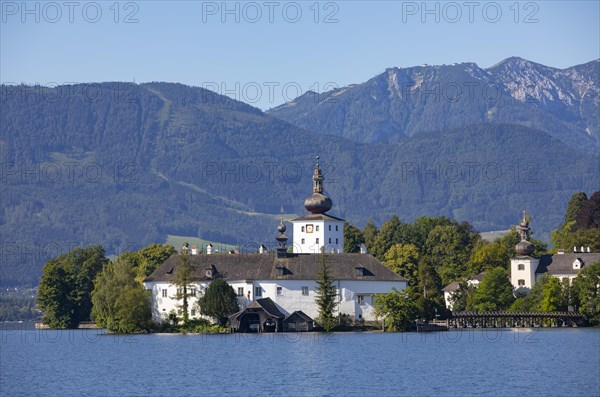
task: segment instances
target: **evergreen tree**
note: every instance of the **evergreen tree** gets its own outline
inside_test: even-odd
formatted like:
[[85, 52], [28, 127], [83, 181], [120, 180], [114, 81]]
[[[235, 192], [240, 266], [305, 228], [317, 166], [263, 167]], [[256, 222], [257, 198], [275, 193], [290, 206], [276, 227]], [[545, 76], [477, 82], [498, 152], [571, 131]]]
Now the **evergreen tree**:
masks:
[[575, 220], [581, 208], [585, 203], [588, 199], [585, 192], [578, 192], [574, 193], [569, 201], [565, 214], [564, 223], [565, 225]]
[[220, 325], [225, 325], [228, 320], [228, 315], [235, 313], [239, 310], [236, 293], [230, 285], [225, 280], [218, 278], [211, 282], [203, 296], [198, 300], [198, 304], [202, 313], [217, 320]]
[[585, 229], [600, 229], [600, 191], [597, 191], [582, 205], [577, 214], [575, 218], [576, 223], [575, 224], [574, 230]]
[[190, 285], [193, 280], [195, 269], [191, 264], [190, 257], [186, 251], [179, 256], [179, 265], [175, 273], [173, 281], [177, 287], [177, 291], [175, 297], [174, 297], [177, 301], [182, 300], [181, 308], [183, 317], [183, 324], [187, 323], [189, 320], [189, 299], [191, 295], [188, 291], [190, 290]]
[[366, 242], [362, 232], [357, 228], [351, 225], [347, 222], [345, 222], [344, 227], [344, 252], [349, 253], [356, 253], [360, 252], [360, 245]]
[[372, 219], [369, 219], [362, 232], [363, 236], [365, 240], [365, 244], [370, 252], [371, 248], [372, 250], [373, 244], [379, 233], [379, 232], [375, 224]]
[[318, 317], [317, 322], [328, 332], [335, 327], [336, 323], [334, 312], [337, 306], [337, 294], [330, 268], [327, 262], [327, 255], [323, 252], [321, 255], [321, 265], [320, 270], [317, 276], [317, 285], [315, 302], [316, 302], [318, 309]]

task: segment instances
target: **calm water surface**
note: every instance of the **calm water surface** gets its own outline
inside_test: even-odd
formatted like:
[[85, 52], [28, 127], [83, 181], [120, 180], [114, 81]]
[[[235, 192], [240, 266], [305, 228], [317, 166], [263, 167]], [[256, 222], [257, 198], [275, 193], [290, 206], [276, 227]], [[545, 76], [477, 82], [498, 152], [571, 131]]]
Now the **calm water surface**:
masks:
[[170, 335], [162, 334], [129, 336], [97, 335], [98, 330], [46, 331], [23, 330], [5, 327], [0, 333], [0, 396], [170, 396], [174, 395], [299, 396], [447, 396], [470, 395], [505, 396], [600, 396], [600, 329], [495, 330], [452, 331], [447, 333], [425, 334], [366, 333], [226, 335]]

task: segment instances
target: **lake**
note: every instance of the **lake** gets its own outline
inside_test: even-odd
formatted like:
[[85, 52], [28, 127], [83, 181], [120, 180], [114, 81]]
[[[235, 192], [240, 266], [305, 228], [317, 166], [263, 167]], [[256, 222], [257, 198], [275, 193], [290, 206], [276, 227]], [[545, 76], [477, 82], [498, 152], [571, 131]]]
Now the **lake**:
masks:
[[498, 396], [600, 396], [600, 329], [536, 329], [468, 330], [437, 333], [380, 333], [183, 335], [161, 334], [127, 336], [98, 334], [99, 330], [39, 331], [4, 325], [0, 335], [0, 394], [4, 396], [199, 396], [231, 395], [240, 396], [421, 396], [425, 395], [446, 396], [471, 395]]

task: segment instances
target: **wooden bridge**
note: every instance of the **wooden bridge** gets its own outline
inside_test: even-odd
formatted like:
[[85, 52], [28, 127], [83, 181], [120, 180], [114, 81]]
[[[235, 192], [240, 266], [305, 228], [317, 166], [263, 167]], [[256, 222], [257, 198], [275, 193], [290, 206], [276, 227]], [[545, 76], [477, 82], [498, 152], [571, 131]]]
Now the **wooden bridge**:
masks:
[[582, 317], [579, 313], [573, 312], [504, 312], [500, 311], [476, 312], [463, 311], [454, 313], [452, 317], [447, 320], [449, 328], [515, 328], [524, 327], [528, 328], [543, 327], [571, 327], [581, 325], [583, 321]]

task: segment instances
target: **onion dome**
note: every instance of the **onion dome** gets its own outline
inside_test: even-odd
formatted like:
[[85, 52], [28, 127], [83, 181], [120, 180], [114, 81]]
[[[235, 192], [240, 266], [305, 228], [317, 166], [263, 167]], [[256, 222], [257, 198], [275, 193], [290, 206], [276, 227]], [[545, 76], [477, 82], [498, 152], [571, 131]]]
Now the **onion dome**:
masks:
[[530, 256], [534, 252], [534, 248], [533, 244], [529, 241], [532, 233], [531, 229], [529, 227], [529, 223], [526, 212], [523, 210], [523, 216], [520, 223], [516, 228], [516, 229], [520, 236], [521, 240], [515, 247], [516, 254], [523, 256]]
[[283, 215], [284, 211], [281, 207], [280, 223], [277, 227], [277, 232], [278, 230], [279, 234], [276, 238], [278, 242], [280, 247], [285, 247], [286, 244], [288, 240], [288, 237], [284, 234], [286, 230], [286, 226], [283, 222]]
[[319, 157], [317, 155], [317, 161], [314, 172], [313, 177], [313, 194], [307, 198], [304, 203], [306, 210], [314, 214], [324, 214], [332, 208], [332, 200], [328, 197], [323, 194], [323, 182], [324, 178], [318, 162]]
[[518, 255], [525, 256], [530, 256], [534, 251], [534, 247], [532, 243], [528, 241], [524, 240], [518, 243], [515, 247], [515, 249]]

